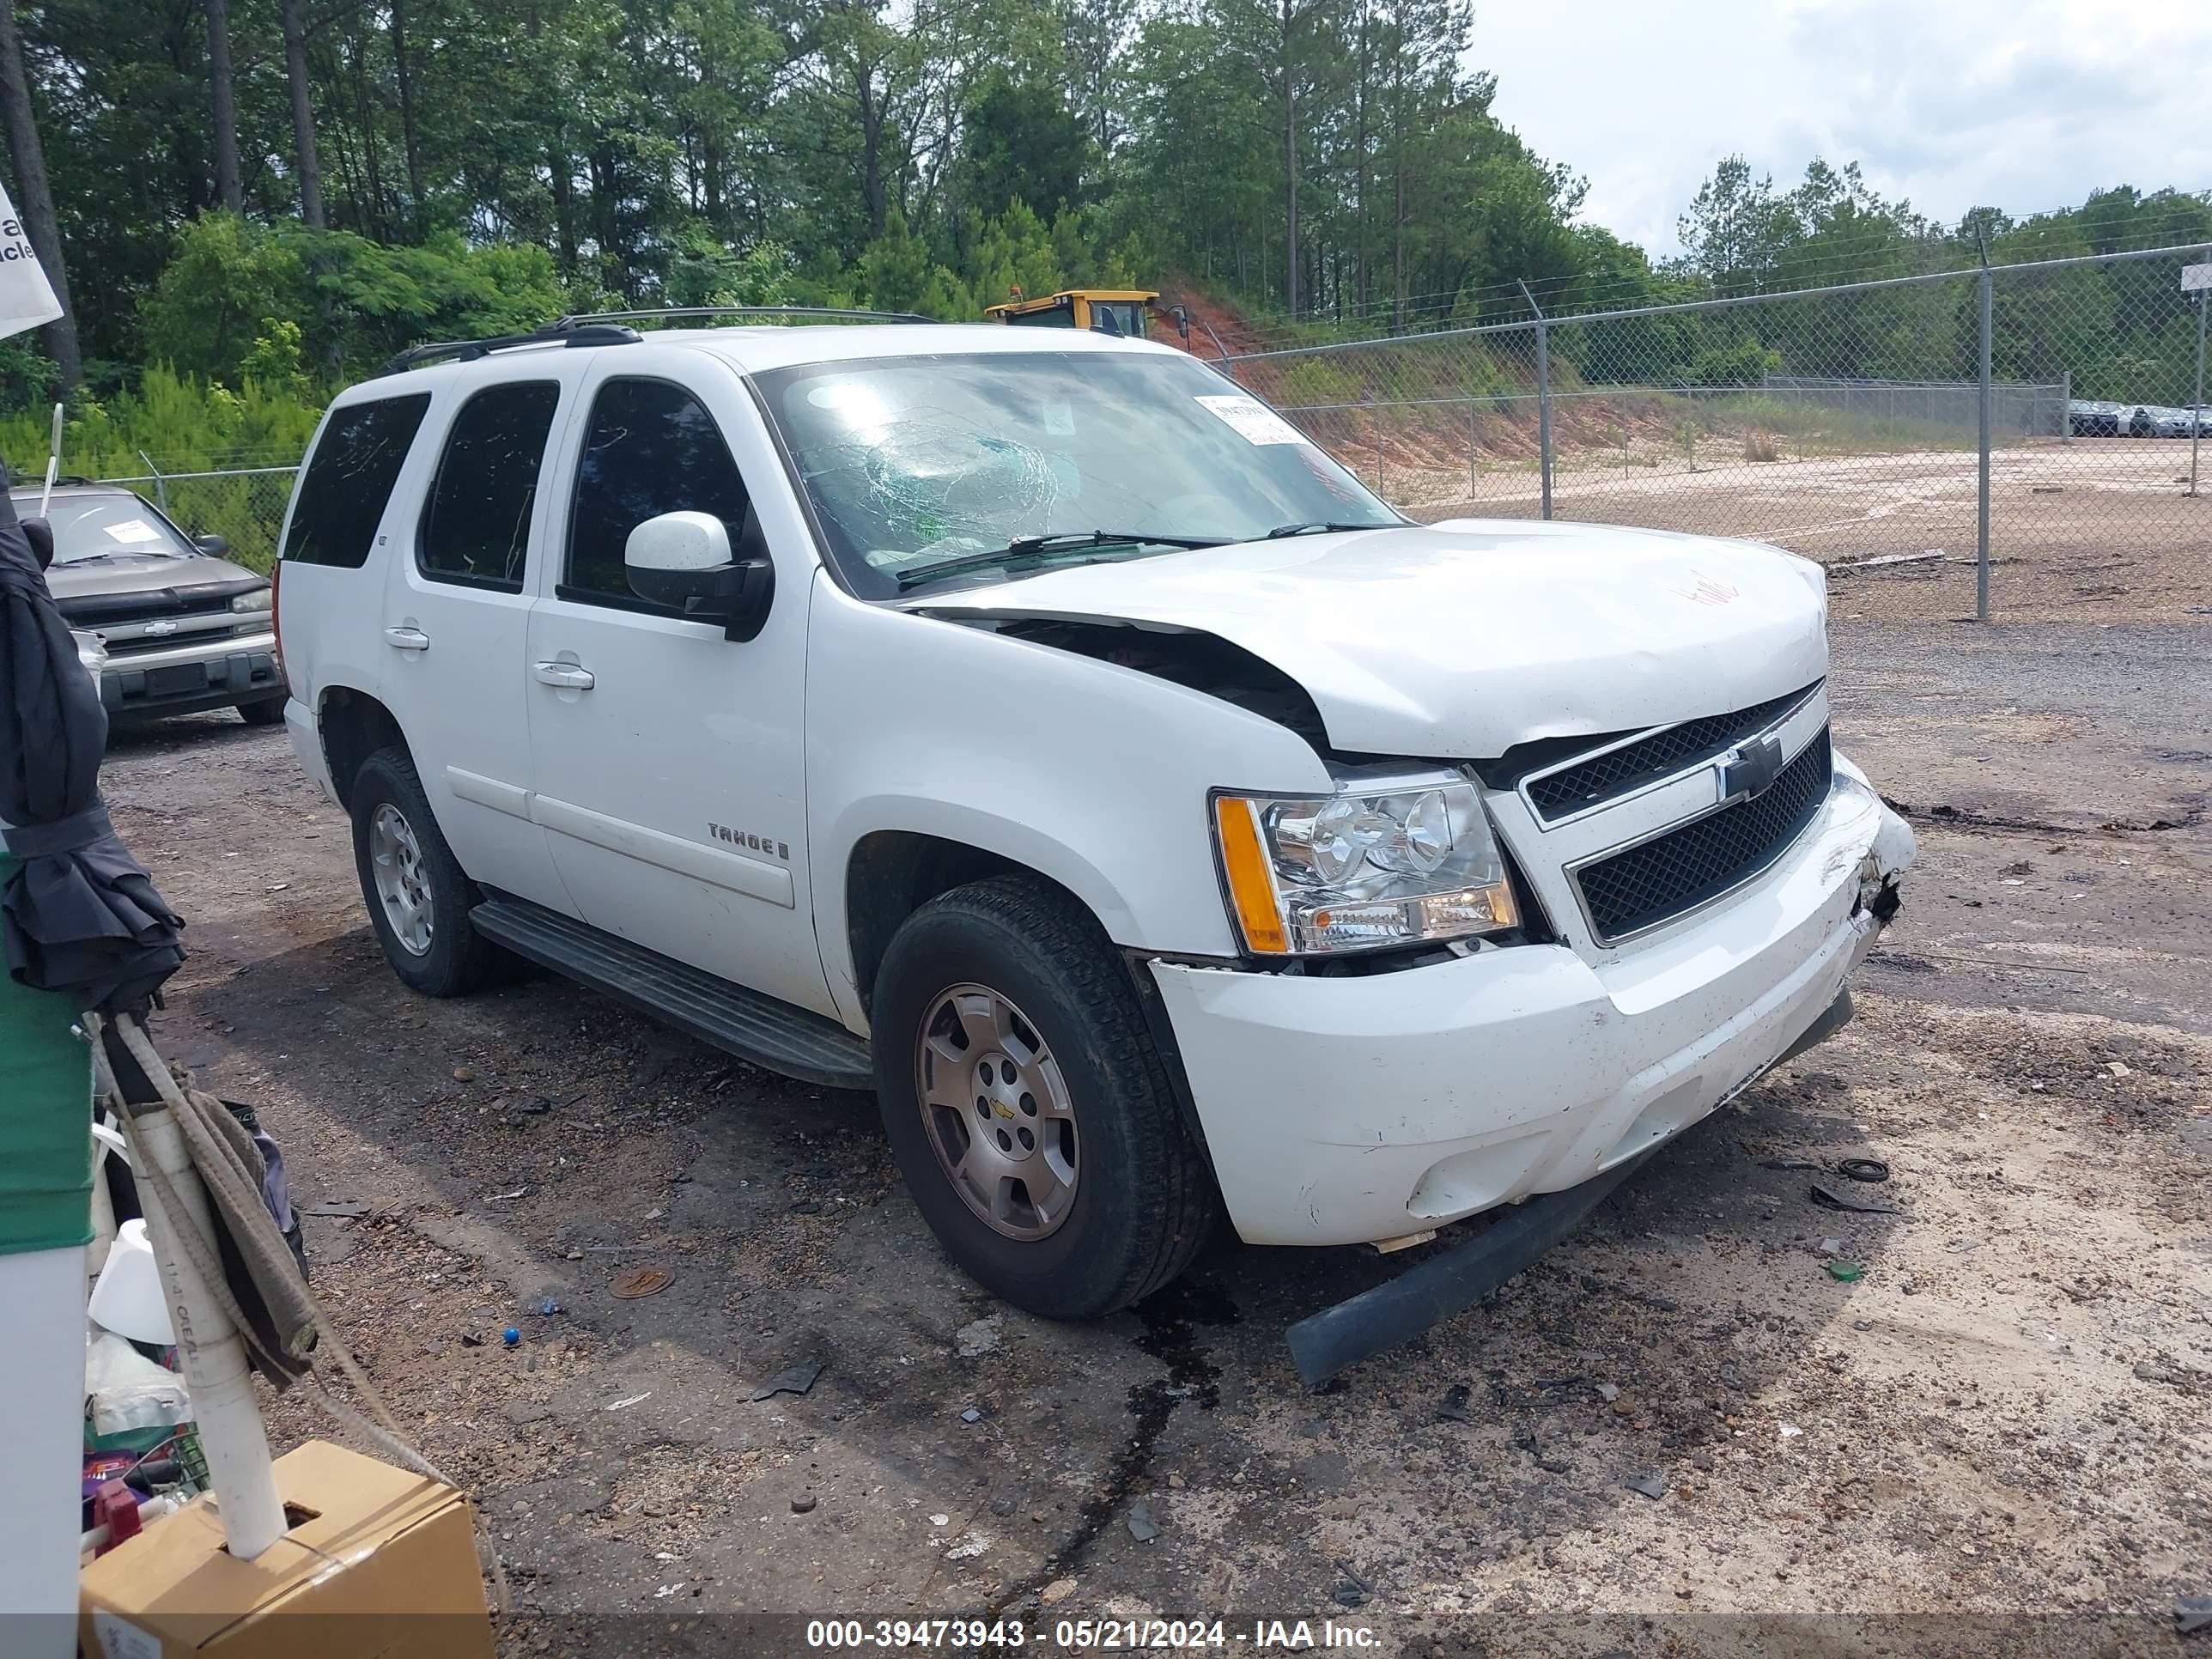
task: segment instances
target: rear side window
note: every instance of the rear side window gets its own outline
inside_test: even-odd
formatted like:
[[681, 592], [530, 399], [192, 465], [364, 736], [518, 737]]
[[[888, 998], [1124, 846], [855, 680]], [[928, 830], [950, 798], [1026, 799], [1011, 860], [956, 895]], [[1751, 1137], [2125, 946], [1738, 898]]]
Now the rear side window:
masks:
[[618, 378], [604, 383], [593, 403], [591, 424], [578, 475], [564, 579], [558, 589], [561, 598], [660, 611], [634, 595], [628, 584], [623, 553], [630, 530], [652, 517], [678, 510], [705, 512], [724, 520], [733, 544], [741, 534], [749, 499], [741, 476], [712, 414], [688, 392], [666, 381]]
[[520, 591], [525, 567], [532, 514], [546, 443], [560, 394], [556, 382], [528, 382], [492, 386], [471, 397], [453, 422], [423, 513], [416, 550], [417, 567], [427, 577], [510, 592]]
[[430, 400], [428, 392], [355, 404], [337, 410], [329, 418], [299, 487], [283, 553], [285, 561], [360, 568], [365, 562], [392, 488]]

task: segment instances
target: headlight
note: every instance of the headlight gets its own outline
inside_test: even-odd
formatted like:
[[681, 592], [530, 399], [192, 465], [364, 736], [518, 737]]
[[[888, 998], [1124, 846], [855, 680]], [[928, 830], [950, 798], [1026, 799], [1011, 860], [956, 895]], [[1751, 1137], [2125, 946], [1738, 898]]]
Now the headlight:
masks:
[[1315, 799], [1219, 794], [1213, 800], [1217, 843], [1231, 902], [1246, 948], [1255, 955], [1335, 953], [1465, 937], [1518, 927], [1519, 918], [1495, 839], [1474, 785], [1454, 775], [1425, 781], [1394, 780], [1377, 787], [1347, 782], [1342, 793]]
[[230, 607], [234, 612], [269, 612], [272, 607], [272, 590], [265, 586], [233, 598]]

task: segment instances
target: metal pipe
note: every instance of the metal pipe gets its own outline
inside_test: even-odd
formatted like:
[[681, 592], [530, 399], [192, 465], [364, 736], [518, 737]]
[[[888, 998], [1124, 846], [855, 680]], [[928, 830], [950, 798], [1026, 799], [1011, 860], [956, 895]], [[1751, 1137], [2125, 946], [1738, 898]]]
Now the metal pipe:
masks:
[[1518, 286], [1534, 315], [1540, 472], [1540, 518], [1548, 522], [1553, 517], [1553, 455], [1551, 433], [1551, 402], [1548, 372], [1547, 324], [1543, 313], [1523, 281]]
[[1471, 398], [1468, 401], [1469, 430], [1469, 500], [1471, 503], [1477, 499], [1479, 493], [1479, 424], [1478, 404]]
[[2197, 333], [2194, 390], [2191, 413], [2191, 447], [2189, 495], [2193, 497], [2197, 495], [2199, 445], [2205, 417], [2204, 404], [2204, 372], [2206, 351], [2206, 323], [2208, 303], [2212, 303], [2212, 292], [2198, 290], [2198, 326]]
[[1979, 274], [1978, 456], [1976, 598], [1976, 620], [1986, 623], [1990, 612], [1991, 392], [1993, 314], [1993, 278], [1985, 263]]
[[136, 452], [153, 476], [155, 489], [157, 507], [165, 514], [169, 510], [166, 492], [166, 481], [156, 465], [141, 447]]
[[168, 1304], [182, 1366], [230, 1554], [244, 1561], [257, 1558], [284, 1534], [287, 1523], [275, 1484], [265, 1427], [254, 1394], [243, 1340], [178, 1240], [187, 1227], [212, 1250], [215, 1233], [210, 1201], [170, 1107], [132, 1110], [131, 1127], [186, 1212], [173, 1214], [162, 1194], [162, 1182], [141, 1176], [137, 1187]]

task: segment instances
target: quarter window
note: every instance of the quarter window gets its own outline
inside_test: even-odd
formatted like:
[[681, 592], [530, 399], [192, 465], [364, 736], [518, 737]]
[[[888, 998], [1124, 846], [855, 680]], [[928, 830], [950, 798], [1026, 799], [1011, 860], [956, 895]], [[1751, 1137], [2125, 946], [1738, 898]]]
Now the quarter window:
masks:
[[659, 610], [630, 592], [623, 556], [629, 532], [648, 519], [673, 511], [702, 511], [723, 520], [734, 544], [742, 531], [749, 500], [741, 476], [713, 416], [692, 394], [666, 381], [617, 378], [604, 384], [596, 397], [577, 481], [564, 579], [561, 598]]
[[393, 487], [429, 403], [428, 392], [352, 404], [330, 415], [297, 490], [282, 556], [289, 562], [357, 568], [365, 564]]
[[520, 591], [525, 568], [532, 509], [546, 444], [559, 398], [558, 383], [537, 381], [494, 386], [470, 398], [453, 422], [422, 516], [417, 550], [418, 569], [431, 578], [512, 592]]

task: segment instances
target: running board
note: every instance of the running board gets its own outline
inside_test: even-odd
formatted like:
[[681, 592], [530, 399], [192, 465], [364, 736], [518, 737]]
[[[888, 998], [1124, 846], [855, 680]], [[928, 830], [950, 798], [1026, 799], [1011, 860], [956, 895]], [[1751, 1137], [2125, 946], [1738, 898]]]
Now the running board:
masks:
[[516, 954], [613, 998], [661, 1022], [755, 1065], [803, 1081], [834, 1088], [873, 1091], [874, 1079], [868, 1043], [823, 1017], [732, 984], [718, 977], [526, 900], [503, 896], [488, 899], [471, 910], [470, 920], [478, 933]]

